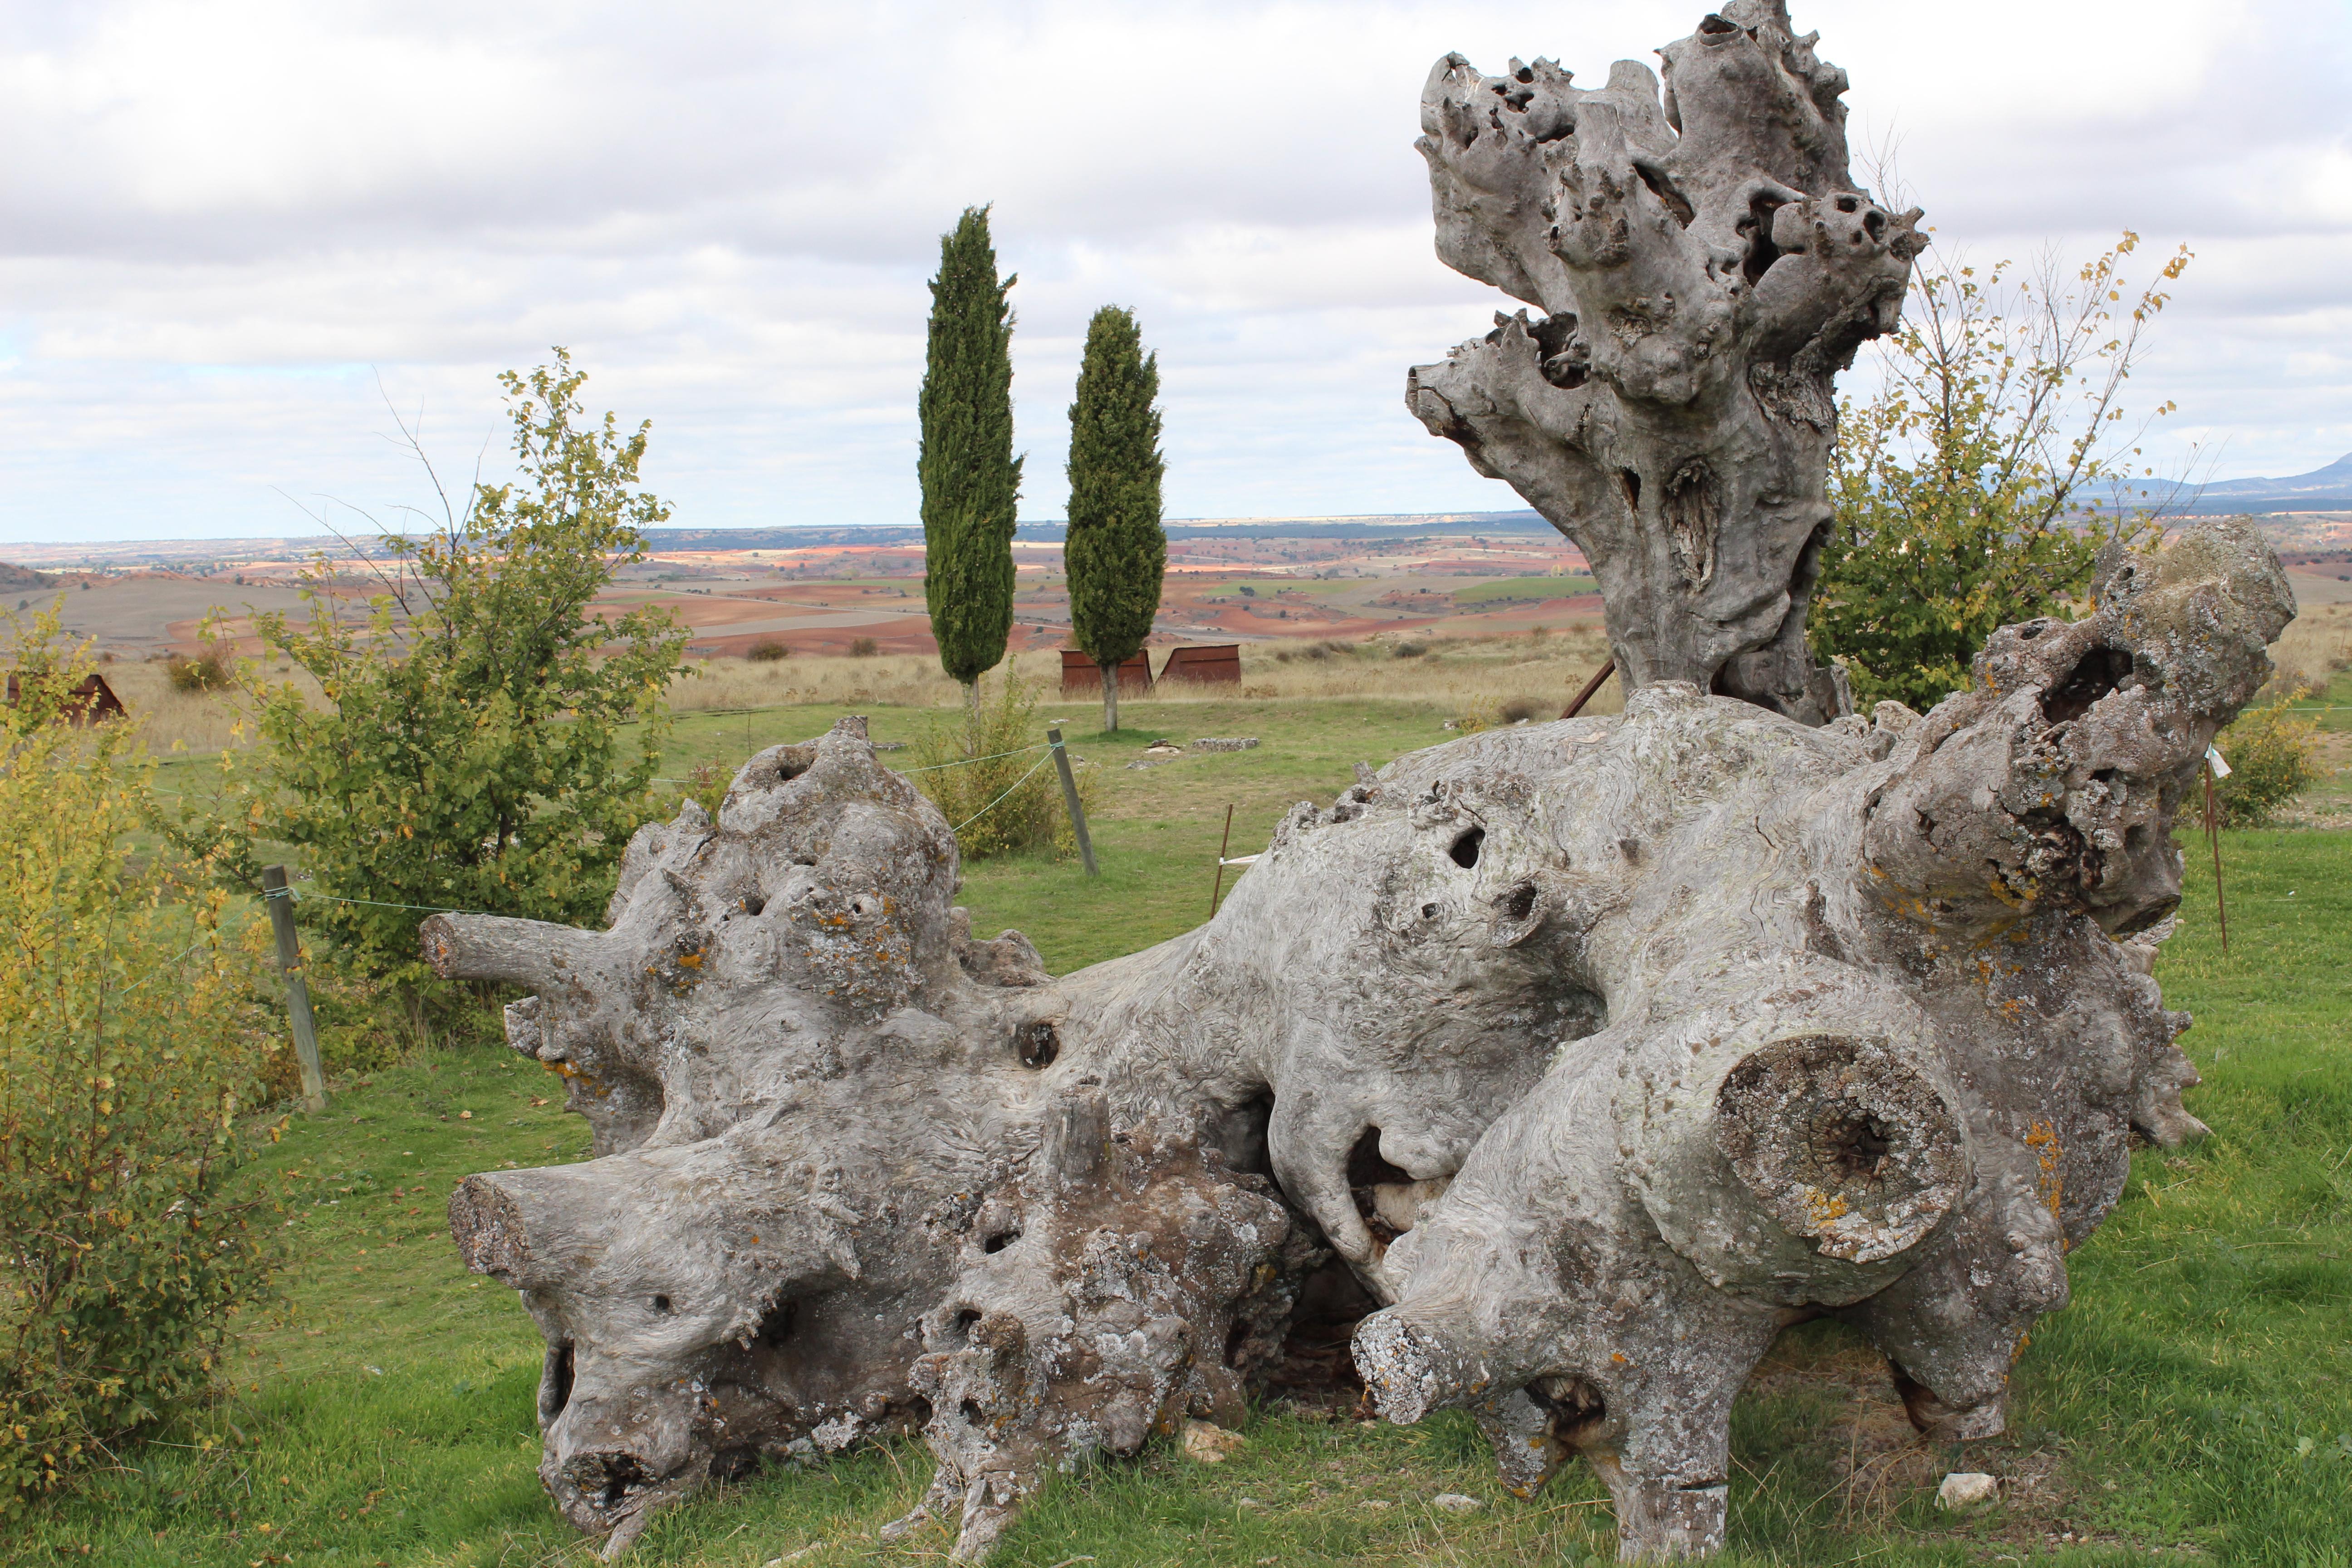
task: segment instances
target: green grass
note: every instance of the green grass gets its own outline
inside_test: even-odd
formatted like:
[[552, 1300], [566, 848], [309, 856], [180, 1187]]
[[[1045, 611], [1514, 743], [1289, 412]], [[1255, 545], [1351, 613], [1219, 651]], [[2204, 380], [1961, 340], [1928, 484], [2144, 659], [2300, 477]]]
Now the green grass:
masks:
[[[2193, 854], [2186, 927], [2163, 953], [2168, 1002], [2199, 1015], [2184, 1043], [2208, 1079], [2189, 1100], [2216, 1135], [2193, 1150], [2138, 1154], [2126, 1200], [2071, 1263], [2074, 1304], [2043, 1322], [2019, 1365], [2011, 1436], [1958, 1453], [1913, 1444], [1875, 1361], [1841, 1331], [1817, 1324], [1787, 1335], [1736, 1412], [1730, 1564], [2147, 1563], [2189, 1543], [2200, 1563], [2352, 1565], [2352, 834], [2264, 832], [2225, 835], [2231, 952], [2221, 952], [2209, 872]], [[255, 1172], [286, 1197], [290, 1311], [251, 1325], [223, 1402], [34, 1515], [0, 1544], [0, 1556], [29, 1564], [587, 1564], [591, 1552], [554, 1518], [535, 1479], [538, 1337], [509, 1292], [462, 1272], [441, 1225], [446, 1194], [469, 1170], [583, 1158], [588, 1140], [543, 1072], [501, 1049], [444, 1051], [339, 1089], [331, 1114], [297, 1121]], [[1284, 1405], [1258, 1412], [1241, 1454], [1211, 1468], [1165, 1446], [1055, 1484], [999, 1550], [1002, 1565], [1546, 1564], [1612, 1559], [1613, 1525], [1590, 1473], [1571, 1468], [1533, 1505], [1505, 1497], [1468, 1423], [1450, 1415], [1409, 1430], [1313, 1420]], [[971, 867], [963, 894], [983, 931], [1017, 925], [1061, 971], [1184, 931], [1203, 917], [1225, 804], [1234, 805], [1234, 854], [1255, 850], [1289, 801], [1329, 801], [1352, 770], [1444, 739], [1437, 710], [1402, 703], [1128, 703], [1126, 733], [1097, 738], [1091, 705], [1058, 707], [1076, 751], [1107, 766], [1095, 832], [1106, 875], [1090, 884], [1075, 865], [1034, 858]], [[918, 1443], [720, 1488], [661, 1519], [638, 1546], [635, 1562], [751, 1568], [814, 1544], [795, 1568], [940, 1561], [949, 1542], [934, 1531], [884, 1549], [872, 1532], [919, 1497], [929, 1466]], [[691, 717], [680, 724], [674, 769], [819, 731], [837, 710]], [[1933, 1483], [1955, 1464], [2040, 1481], [1991, 1513], [1958, 1521], [1931, 1509]], [[1132, 772], [1119, 765], [1157, 735], [1257, 734], [1259, 749]], [[908, 740], [929, 714], [875, 710], [877, 738]], [[1465, 1516], [1431, 1509], [1443, 1490], [1482, 1500]]]

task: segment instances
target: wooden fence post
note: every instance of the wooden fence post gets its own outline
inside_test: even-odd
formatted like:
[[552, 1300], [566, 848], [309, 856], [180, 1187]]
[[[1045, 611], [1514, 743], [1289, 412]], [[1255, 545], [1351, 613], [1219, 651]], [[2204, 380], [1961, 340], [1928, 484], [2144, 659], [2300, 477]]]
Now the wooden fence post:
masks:
[[264, 895], [274, 931], [278, 962], [286, 981], [292, 1029], [301, 1072], [304, 1111], [315, 1113], [326, 1109], [327, 1100], [312, 1011], [305, 980], [287, 868], [281, 864], [265, 868], [262, 874]]
[[1099, 875], [1084, 813], [1060, 731], [1057, 727], [1048, 729], [1048, 740], [1058, 772], [1065, 803], [1070, 817], [1087, 876], [1092, 878]]

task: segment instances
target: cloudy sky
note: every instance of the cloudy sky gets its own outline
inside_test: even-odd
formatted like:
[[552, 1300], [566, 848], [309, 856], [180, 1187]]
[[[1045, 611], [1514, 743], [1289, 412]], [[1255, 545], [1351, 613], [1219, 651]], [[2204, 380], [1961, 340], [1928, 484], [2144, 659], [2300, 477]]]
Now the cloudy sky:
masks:
[[[588, 401], [655, 424], [649, 477], [686, 526], [909, 522], [914, 519], [914, 400], [937, 237], [965, 203], [992, 202], [1002, 263], [1018, 273], [1015, 394], [1028, 471], [1024, 516], [1060, 516], [1066, 413], [1087, 317], [1105, 301], [1134, 306], [1162, 363], [1171, 516], [1307, 515], [1516, 506], [1402, 409], [1404, 369], [1486, 328], [1500, 297], [1436, 262], [1415, 135], [1419, 84], [1448, 48], [1496, 71], [1511, 55], [1553, 55], [1588, 83], [1693, 27], [1696, 0], [989, 3], [546, 4], [0, 0], [0, 542], [299, 533], [321, 497], [384, 512], [424, 493], [393, 446], [384, 396], [423, 418], [427, 447], [453, 477], [499, 460], [498, 369], [537, 363], [560, 342], [593, 374]], [[1849, 73], [1855, 146], [1891, 145], [1941, 245], [1979, 258], [2087, 255], [2129, 226], [2155, 256], [2185, 240], [2198, 253], [2134, 385], [2137, 405], [2177, 400], [2158, 455], [2203, 440], [2221, 477], [2305, 472], [2352, 448], [2352, 6], [2340, 0], [1983, 0], [1963, 6], [1797, 0], [1796, 18]]]

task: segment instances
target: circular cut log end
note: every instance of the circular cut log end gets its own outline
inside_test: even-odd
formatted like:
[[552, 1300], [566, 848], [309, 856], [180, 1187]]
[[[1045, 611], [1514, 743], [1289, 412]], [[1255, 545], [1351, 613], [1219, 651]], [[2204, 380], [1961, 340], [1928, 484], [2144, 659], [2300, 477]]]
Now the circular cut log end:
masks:
[[1353, 1362], [1383, 1419], [1398, 1425], [1412, 1425], [1435, 1410], [1460, 1405], [1486, 1392], [1492, 1384], [1482, 1369], [1446, 1348], [1427, 1330], [1388, 1310], [1365, 1318], [1357, 1330], [1352, 1342]]
[[475, 1175], [467, 1177], [452, 1194], [448, 1207], [451, 1234], [468, 1270], [494, 1277], [518, 1288], [528, 1285], [536, 1261], [526, 1239], [527, 1226], [516, 1197], [488, 1177]]
[[423, 958], [437, 976], [445, 979], [451, 978], [457, 950], [455, 927], [447, 913], [435, 913], [419, 927], [419, 943]]
[[1882, 1042], [1830, 1036], [1809, 1036], [1774, 1043], [1746, 1058], [1727, 1075], [1717, 1096], [1716, 1141], [1738, 1176], [1789, 1233], [1813, 1240], [1821, 1255], [1863, 1264], [1879, 1261], [1906, 1251], [1927, 1235], [1958, 1201], [1966, 1184], [1967, 1167], [1956, 1116], [1939, 1090], [1911, 1063]]

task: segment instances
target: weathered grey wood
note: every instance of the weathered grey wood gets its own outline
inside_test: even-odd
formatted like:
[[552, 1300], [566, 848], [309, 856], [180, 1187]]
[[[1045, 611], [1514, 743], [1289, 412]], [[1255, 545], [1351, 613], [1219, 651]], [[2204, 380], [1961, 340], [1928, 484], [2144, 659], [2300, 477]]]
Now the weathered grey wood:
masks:
[[446, 914], [425, 922], [425, 951], [441, 972], [544, 984], [509, 1011], [509, 1041], [565, 1078], [600, 1156], [582, 1165], [471, 1176], [450, 1205], [467, 1265], [511, 1285], [547, 1338], [541, 1475], [568, 1518], [625, 1547], [651, 1509], [762, 1455], [801, 1458], [919, 1426], [940, 1462], [919, 1515], [951, 1527], [961, 1560], [983, 1557], [1045, 1477], [1091, 1454], [1126, 1454], [1185, 1416], [1236, 1420], [1317, 1271], [1344, 1267], [1380, 1307], [1356, 1334], [1356, 1361], [1391, 1420], [1462, 1405], [1493, 1435], [1507, 1483], [1526, 1493], [1579, 1453], [1609, 1481], [1629, 1559], [1709, 1551], [1721, 1540], [1730, 1402], [1777, 1332], [1804, 1317], [1838, 1315], [1876, 1342], [1920, 1428], [1950, 1440], [1999, 1432], [2011, 1359], [2035, 1317], [2066, 1301], [2065, 1259], [2117, 1199], [2135, 1136], [2169, 1144], [2203, 1131], [2179, 1098], [2196, 1079], [2147, 968], [2179, 890], [2170, 826], [2211, 736], [2254, 692], [2292, 605], [2274, 560], [2247, 523], [2194, 526], [2161, 557], [2109, 560], [2092, 616], [2003, 630], [1976, 663], [1976, 688], [1921, 717], [1893, 704], [1819, 728], [1675, 680], [1634, 690], [1623, 714], [1484, 731], [1367, 772], [1328, 809], [1297, 805], [1213, 920], [1152, 950], [1054, 979], [1018, 933], [972, 940], [946, 820], [845, 721], [821, 740], [754, 757], [713, 820], [694, 805], [634, 839], [603, 934]]
[[[1073, 772], [1058, 728], [1053, 728], [1047, 733], [1066, 804], [1087, 877], [1097, 877], [1098, 872], [1082, 804], [1075, 782]], [[1105, 665], [1104, 669], [1112, 713], [1115, 719], [1117, 679], [1116, 668]]]
[[262, 886], [273, 929], [278, 963], [287, 986], [289, 1011], [302, 1084], [302, 1108], [308, 1113], [322, 1111], [328, 1103], [313, 1016], [305, 978], [287, 869], [282, 864], [263, 868]]
[[1549, 58], [1485, 77], [1459, 54], [1441, 59], [1423, 88], [1420, 149], [1429, 164], [1440, 259], [1536, 309], [1496, 317], [1494, 331], [1409, 374], [1406, 403], [1432, 432], [1457, 442], [1479, 473], [1502, 479], [1582, 548], [1601, 584], [1615, 664], [1629, 692], [1662, 680], [1685, 680], [1820, 724], [1851, 708], [1838, 671], [1814, 666], [1802, 637], [1822, 542], [1832, 518], [1825, 471], [1835, 428], [1833, 379], [1862, 342], [1894, 328], [1912, 258], [1924, 245], [1917, 211], [1889, 213], [1848, 176], [1843, 71], [1817, 58], [1814, 35], [1795, 36], [1783, 0], [1729, 0], [1689, 37], [1664, 47], [1664, 83], [1638, 61], [1617, 61], [1602, 88], [1585, 89]]

